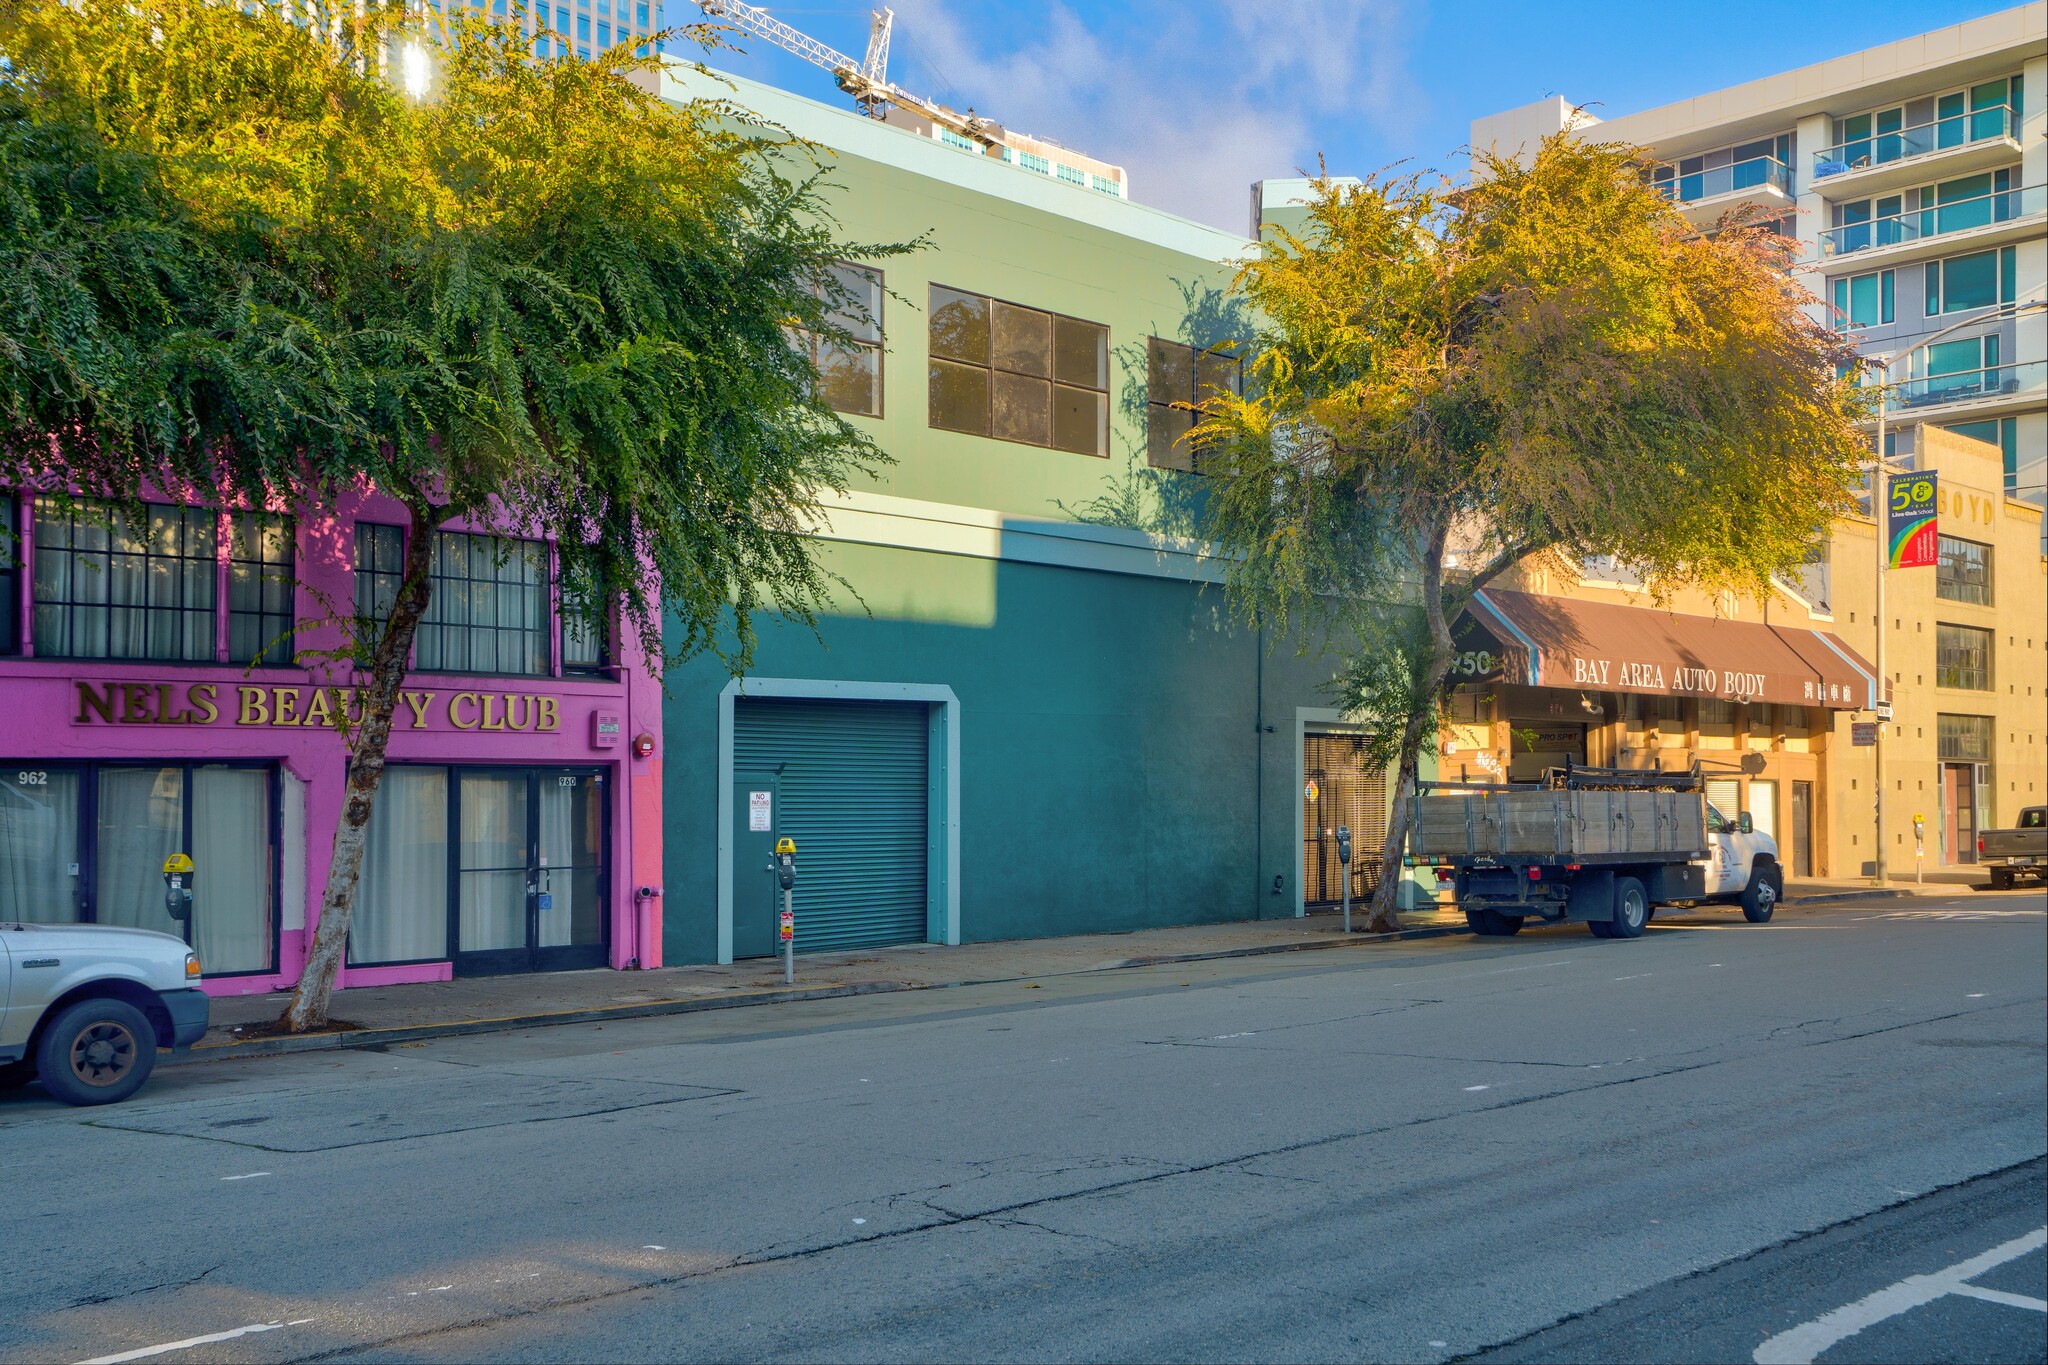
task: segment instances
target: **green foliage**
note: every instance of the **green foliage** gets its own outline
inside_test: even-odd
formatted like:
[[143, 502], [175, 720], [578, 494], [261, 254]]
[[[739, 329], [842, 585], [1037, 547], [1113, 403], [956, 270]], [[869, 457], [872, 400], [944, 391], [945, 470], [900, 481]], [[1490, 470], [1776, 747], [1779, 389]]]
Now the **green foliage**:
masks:
[[[1283, 234], [1241, 273], [1237, 286], [1267, 321], [1246, 397], [1212, 400], [1197, 435], [1214, 485], [1209, 532], [1237, 552], [1231, 586], [1242, 608], [1263, 619], [1313, 623], [1419, 664], [1429, 656], [1410, 627], [1387, 622], [1390, 605], [1424, 606], [1431, 549], [1445, 556], [1446, 627], [1474, 588], [1533, 554], [1612, 555], [1645, 573], [1661, 593], [1688, 584], [1760, 594], [1846, 511], [1863, 443], [1855, 428], [1862, 398], [1840, 371], [1854, 360], [1853, 347], [1803, 314], [1804, 292], [1789, 274], [1792, 245], [1768, 231], [1733, 221], [1700, 236], [1644, 181], [1635, 151], [1558, 135], [1526, 165], [1480, 155], [1470, 187], [1383, 178], [1352, 187], [1323, 182], [1300, 236]], [[1352, 680], [1354, 703], [1399, 713], [1403, 694], [1418, 706], [1440, 679], [1398, 684], [1377, 664]]]
[[472, 14], [443, 34], [429, 97], [411, 101], [388, 79], [411, 33], [378, 9], [302, 26], [206, 0], [22, 0], [0, 16], [0, 452], [22, 479], [130, 499], [147, 485], [313, 510], [347, 487], [371, 483], [436, 522], [476, 513], [558, 540], [566, 589], [575, 601], [618, 592], [653, 658], [714, 648], [743, 668], [759, 608], [807, 621], [827, 585], [806, 547], [818, 496], [883, 456], [820, 400], [800, 330], [835, 335], [833, 260], [888, 257], [896, 248], [835, 240], [815, 170], [791, 179], [789, 142], [719, 103], [668, 104], [646, 93], [660, 64], [618, 48], [594, 61], [535, 61], [516, 31]]

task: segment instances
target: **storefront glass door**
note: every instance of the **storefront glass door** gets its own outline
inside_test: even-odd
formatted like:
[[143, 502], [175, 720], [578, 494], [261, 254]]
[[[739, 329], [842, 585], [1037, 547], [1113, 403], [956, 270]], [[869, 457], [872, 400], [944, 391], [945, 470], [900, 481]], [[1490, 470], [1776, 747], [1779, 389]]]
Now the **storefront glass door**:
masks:
[[602, 966], [605, 946], [607, 825], [603, 774], [588, 769], [459, 769], [456, 783], [455, 966], [464, 975]]

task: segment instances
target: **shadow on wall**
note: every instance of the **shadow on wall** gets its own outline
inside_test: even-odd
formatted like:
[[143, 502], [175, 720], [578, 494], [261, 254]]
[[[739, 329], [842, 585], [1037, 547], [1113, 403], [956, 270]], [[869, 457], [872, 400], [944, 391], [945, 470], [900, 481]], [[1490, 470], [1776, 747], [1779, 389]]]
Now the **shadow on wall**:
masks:
[[[1119, 418], [1115, 438], [1123, 458], [1111, 461], [1098, 495], [1075, 504], [1054, 499], [1054, 506], [1069, 519], [1089, 524], [1118, 527], [1166, 537], [1197, 538], [1200, 534], [1205, 495], [1199, 478], [1183, 472], [1152, 467], [1147, 453], [1151, 406], [1148, 343], [1141, 341], [1115, 347], [1123, 382], [1115, 398]], [[1206, 282], [1175, 280], [1183, 301], [1183, 313], [1172, 327], [1153, 334], [1204, 351], [1222, 347], [1235, 350], [1241, 362], [1249, 357], [1246, 349], [1255, 334], [1254, 320], [1244, 301]]]

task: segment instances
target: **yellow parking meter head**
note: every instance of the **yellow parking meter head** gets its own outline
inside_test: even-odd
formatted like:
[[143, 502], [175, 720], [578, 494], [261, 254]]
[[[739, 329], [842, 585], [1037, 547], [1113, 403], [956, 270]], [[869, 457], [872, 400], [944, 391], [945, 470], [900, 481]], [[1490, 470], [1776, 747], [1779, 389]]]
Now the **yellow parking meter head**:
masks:
[[164, 875], [183, 874], [190, 874], [195, 868], [192, 860], [186, 853], [178, 852], [169, 856], [162, 865], [162, 871]]
[[775, 850], [777, 856], [786, 854], [793, 855], [796, 851], [796, 847], [792, 838], [782, 837], [777, 842]]

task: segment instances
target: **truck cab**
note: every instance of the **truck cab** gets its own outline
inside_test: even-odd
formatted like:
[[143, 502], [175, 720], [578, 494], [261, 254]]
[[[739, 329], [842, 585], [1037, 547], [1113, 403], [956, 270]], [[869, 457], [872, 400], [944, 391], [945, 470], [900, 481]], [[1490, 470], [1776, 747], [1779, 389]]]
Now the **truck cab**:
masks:
[[[1705, 865], [1707, 897], [1718, 900], [1736, 900], [1747, 890], [1760, 869], [1775, 869], [1778, 863], [1778, 848], [1772, 835], [1755, 830], [1748, 813], [1744, 813], [1731, 820], [1708, 801], [1706, 809], [1706, 829], [1710, 844], [1710, 857]], [[1781, 890], [1781, 884], [1774, 883], [1769, 890], [1773, 904]]]

